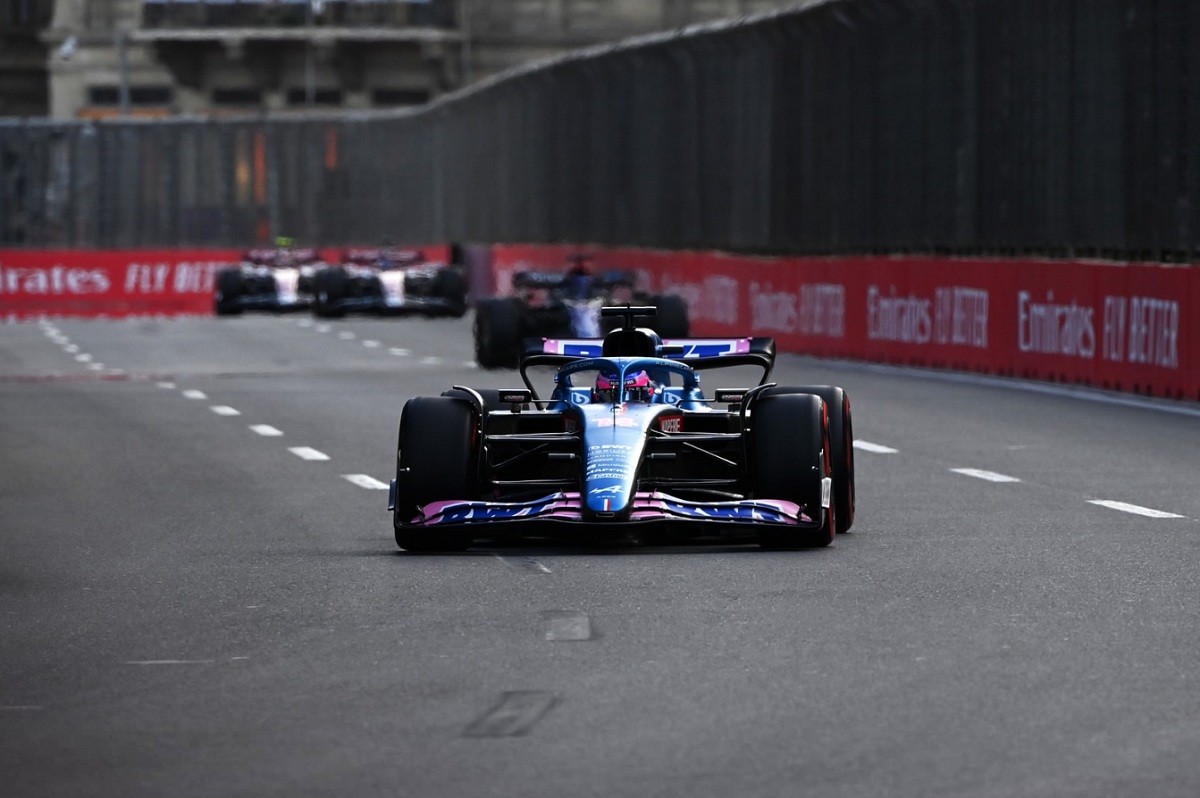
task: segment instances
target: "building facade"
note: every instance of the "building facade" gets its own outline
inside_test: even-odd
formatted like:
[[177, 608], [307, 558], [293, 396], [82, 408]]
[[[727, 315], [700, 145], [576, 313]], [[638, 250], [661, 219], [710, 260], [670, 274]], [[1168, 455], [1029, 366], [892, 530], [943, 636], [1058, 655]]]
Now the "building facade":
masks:
[[274, 114], [314, 109], [355, 111], [418, 105], [509, 68], [577, 48], [692, 24], [798, 5], [794, 0], [0, 0], [0, 87], [0, 115], [46, 115], [58, 120], [126, 115], [146, 117]]

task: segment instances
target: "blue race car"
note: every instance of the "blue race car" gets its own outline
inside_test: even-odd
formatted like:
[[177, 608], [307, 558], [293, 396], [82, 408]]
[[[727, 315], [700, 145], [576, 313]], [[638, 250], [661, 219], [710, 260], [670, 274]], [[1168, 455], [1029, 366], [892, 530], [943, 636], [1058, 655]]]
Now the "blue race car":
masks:
[[[602, 315], [623, 317], [623, 324], [600, 339], [535, 339], [528, 341], [519, 366], [525, 388], [484, 390], [457, 386], [437, 397], [416, 397], [404, 404], [399, 428], [396, 475], [388, 496], [398, 546], [409, 551], [463, 551], [480, 538], [560, 536], [588, 540], [652, 539], [670, 541], [717, 537], [750, 538], [769, 548], [823, 547], [852, 526], [854, 511], [854, 474], [850, 402], [844, 390], [834, 386], [782, 387], [767, 381], [774, 365], [775, 343], [769, 338], [663, 340], [653, 330], [634, 326], [634, 317], [654, 315], [654, 307], [604, 307]], [[760, 366], [763, 375], [755, 387], [718, 389], [710, 399], [700, 389], [701, 372], [719, 367]], [[553, 388], [548, 399], [539, 398], [529, 369], [554, 366]]]
[[657, 314], [646, 324], [665, 338], [686, 338], [689, 334], [688, 310], [683, 297], [672, 294], [654, 295], [638, 290], [636, 271], [614, 269], [595, 271], [588, 255], [577, 254], [570, 257], [571, 265], [564, 273], [541, 271], [519, 271], [512, 276], [513, 296], [484, 298], [476, 302], [473, 326], [476, 362], [484, 369], [511, 369], [518, 368], [522, 341], [528, 337], [569, 338], [600, 338], [614, 326], [599, 313], [604, 306], [622, 304], [655, 305]]

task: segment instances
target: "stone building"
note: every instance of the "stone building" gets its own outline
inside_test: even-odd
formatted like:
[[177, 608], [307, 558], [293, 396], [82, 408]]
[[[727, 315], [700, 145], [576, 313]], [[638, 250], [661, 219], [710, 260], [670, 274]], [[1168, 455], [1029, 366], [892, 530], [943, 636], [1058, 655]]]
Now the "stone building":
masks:
[[363, 110], [416, 105], [508, 68], [571, 49], [696, 23], [759, 12], [797, 4], [787, 0], [0, 0], [0, 116], [49, 116], [56, 119], [93, 118], [124, 114], [143, 116], [262, 114], [317, 109]]

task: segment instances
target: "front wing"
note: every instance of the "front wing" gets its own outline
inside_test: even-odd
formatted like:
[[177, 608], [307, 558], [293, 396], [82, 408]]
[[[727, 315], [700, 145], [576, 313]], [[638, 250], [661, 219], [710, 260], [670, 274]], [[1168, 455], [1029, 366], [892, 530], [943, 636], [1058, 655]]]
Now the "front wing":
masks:
[[[812, 527], [819, 525], [800, 505], [787, 501], [766, 499], [707, 502], [684, 500], [663, 492], [637, 492], [628, 523], [650, 523], [675, 522]], [[605, 521], [585, 522], [582, 515], [583, 501], [579, 492], [559, 492], [526, 502], [498, 502], [463, 500], [440, 501], [427, 504], [409, 524], [416, 526], [447, 526], [544, 521], [566, 523], [586, 523], [590, 526], [599, 527], [613, 525]]]

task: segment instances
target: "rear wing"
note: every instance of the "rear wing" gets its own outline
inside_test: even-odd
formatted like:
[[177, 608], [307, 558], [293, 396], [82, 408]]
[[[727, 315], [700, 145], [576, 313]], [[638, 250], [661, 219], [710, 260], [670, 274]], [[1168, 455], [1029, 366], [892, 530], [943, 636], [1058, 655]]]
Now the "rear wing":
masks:
[[[682, 338], [663, 341], [659, 356], [680, 361], [697, 370], [747, 365], [757, 366], [765, 370], [760, 384], [767, 382], [773, 368], [776, 351], [775, 340], [770, 337], [747, 337], [743, 338]], [[531, 338], [525, 340], [521, 358], [522, 374], [527, 366], [542, 365], [558, 366], [582, 359], [603, 356], [603, 339], [565, 339]]]

